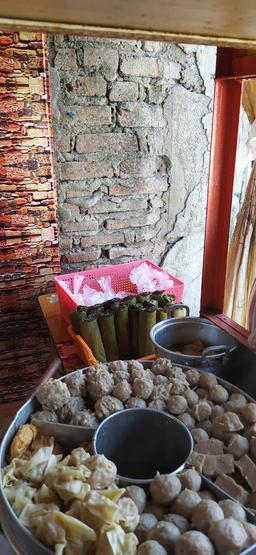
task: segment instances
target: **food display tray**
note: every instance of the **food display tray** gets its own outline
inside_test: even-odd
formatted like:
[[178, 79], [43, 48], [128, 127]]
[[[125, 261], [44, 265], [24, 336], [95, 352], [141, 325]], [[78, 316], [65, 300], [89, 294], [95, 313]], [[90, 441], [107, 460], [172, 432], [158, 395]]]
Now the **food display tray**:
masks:
[[[3, 530], [11, 545], [17, 555], [52, 555], [53, 552], [43, 545], [32, 536], [28, 529], [23, 526], [9, 504], [4, 492], [2, 480], [2, 476], [0, 474], [0, 513], [2, 517], [1, 523]], [[6, 457], [11, 441], [21, 425], [29, 421], [31, 416], [40, 406], [35, 397], [28, 400], [19, 410], [6, 432], [0, 446], [0, 468], [4, 467], [6, 463]], [[91, 439], [94, 432], [88, 428], [73, 426], [72, 434], [76, 434], [73, 447]], [[201, 474], [205, 488], [211, 490], [218, 499], [234, 499], [212, 481]], [[248, 401], [255, 402], [255, 399], [234, 385], [221, 378], [217, 377], [218, 382], [225, 387], [231, 392], [242, 393]], [[256, 555], [256, 544], [254, 544], [239, 553], [239, 555]], [[244, 506], [249, 521], [255, 522], [255, 513]], [[150, 361], [141, 361], [145, 368], [151, 368], [152, 362]], [[179, 365], [185, 371], [189, 369], [187, 366]], [[65, 375], [58, 379], [63, 381], [69, 375]], [[87, 371], [88, 367], [82, 369], [83, 373]], [[43, 425], [41, 429], [43, 434]]]

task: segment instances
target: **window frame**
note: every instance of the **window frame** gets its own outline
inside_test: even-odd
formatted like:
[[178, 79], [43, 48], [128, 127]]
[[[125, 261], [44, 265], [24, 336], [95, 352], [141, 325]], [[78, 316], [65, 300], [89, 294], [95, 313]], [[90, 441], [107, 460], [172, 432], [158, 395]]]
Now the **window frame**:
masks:
[[232, 48], [228, 49], [219, 47], [217, 51], [214, 104], [209, 175], [207, 207], [201, 297], [201, 315], [209, 319], [233, 336], [241, 343], [248, 347], [248, 338], [249, 332], [223, 313], [227, 260], [231, 210], [239, 125], [242, 85], [243, 79], [256, 78], [256, 52]]

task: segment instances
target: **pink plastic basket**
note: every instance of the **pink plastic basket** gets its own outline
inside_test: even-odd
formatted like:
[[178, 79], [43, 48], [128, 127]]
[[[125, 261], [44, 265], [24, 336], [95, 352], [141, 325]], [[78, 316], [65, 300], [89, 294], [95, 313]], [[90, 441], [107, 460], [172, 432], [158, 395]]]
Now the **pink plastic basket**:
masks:
[[[145, 259], [123, 264], [106, 266], [95, 269], [83, 271], [82, 272], [59, 275], [54, 278], [56, 290], [59, 298], [61, 312], [67, 323], [70, 324], [69, 312], [77, 308], [77, 304], [59, 282], [61, 281], [65, 282], [72, 293], [72, 287], [74, 275], [78, 274], [84, 276], [84, 283], [93, 288], [100, 291], [101, 289], [96, 279], [107, 276], [111, 276], [111, 280], [112, 286], [115, 291], [126, 291], [131, 294], [135, 294], [138, 292], [136, 286], [130, 282], [129, 276], [132, 269], [135, 268], [144, 262], [156, 269], [161, 271], [161, 268], [149, 261]], [[177, 303], [182, 302], [184, 290], [184, 282], [173, 276], [167, 272], [169, 277], [173, 280], [174, 284], [171, 288], [166, 289], [166, 293], [174, 294]]]

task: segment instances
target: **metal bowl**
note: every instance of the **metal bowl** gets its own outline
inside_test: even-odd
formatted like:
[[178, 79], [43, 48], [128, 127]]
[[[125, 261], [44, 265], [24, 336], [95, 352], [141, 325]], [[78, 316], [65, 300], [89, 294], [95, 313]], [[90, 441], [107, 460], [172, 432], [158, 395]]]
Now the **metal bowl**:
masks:
[[[233, 337], [211, 322], [209, 320], [197, 317], [185, 317], [183, 318], [173, 318], [157, 323], [151, 330], [150, 337], [155, 347], [156, 356], [170, 359], [174, 363], [181, 365], [189, 366], [206, 369], [219, 368], [226, 364], [231, 352], [237, 348], [237, 343]], [[199, 339], [209, 345], [203, 352], [201, 356], [179, 354], [168, 347], [176, 343], [187, 344]]]
[[187, 427], [176, 418], [166, 413], [155, 410], [139, 408], [135, 409], [128, 409], [112, 414], [101, 423], [94, 434], [93, 443], [94, 454], [103, 454], [116, 464], [120, 482], [127, 484], [145, 485], [150, 483], [158, 471], [162, 474], [173, 474], [182, 470], [193, 449], [193, 438]]

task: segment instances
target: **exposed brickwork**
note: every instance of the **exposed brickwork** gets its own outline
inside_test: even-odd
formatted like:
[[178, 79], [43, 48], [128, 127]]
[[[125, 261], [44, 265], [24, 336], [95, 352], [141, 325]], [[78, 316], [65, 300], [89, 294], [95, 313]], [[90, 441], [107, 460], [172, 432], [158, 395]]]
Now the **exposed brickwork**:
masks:
[[[55, 151], [58, 179], [58, 200], [61, 238], [62, 270], [67, 271], [132, 260], [146, 255], [156, 263], [165, 264], [169, 270], [180, 277], [186, 276], [186, 291], [192, 293], [185, 300], [199, 300], [202, 245], [206, 197], [209, 142], [203, 116], [210, 122], [211, 95], [205, 96], [210, 89], [210, 76], [214, 71], [213, 48], [149, 42], [56, 36], [49, 37], [48, 46], [50, 55], [53, 114], [55, 133]], [[73, 58], [74, 62], [72, 69], [66, 69]], [[179, 253], [179, 265], [176, 261], [175, 251]], [[193, 261], [190, 254], [193, 242]], [[181, 258], [185, 246], [186, 256]]]
[[56, 213], [56, 189], [52, 171], [51, 140], [47, 99], [47, 88], [45, 68], [46, 59], [43, 54], [46, 52], [41, 33], [0, 33], [0, 51], [1, 55], [0, 72], [0, 129], [1, 133], [0, 156], [0, 333], [0, 402], [21, 399], [28, 394], [41, 373], [46, 367], [49, 355], [50, 339], [42, 317], [37, 298], [41, 294], [52, 289], [52, 274], [59, 272], [59, 258]]

